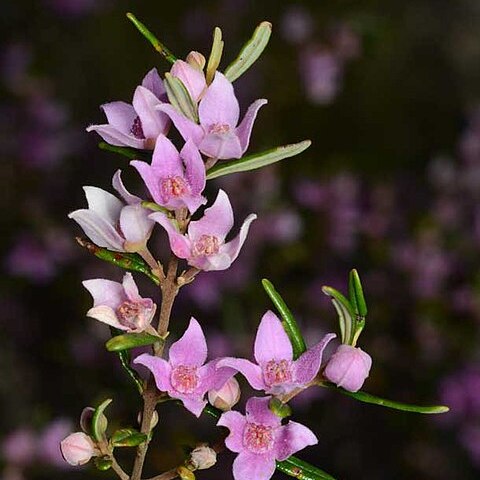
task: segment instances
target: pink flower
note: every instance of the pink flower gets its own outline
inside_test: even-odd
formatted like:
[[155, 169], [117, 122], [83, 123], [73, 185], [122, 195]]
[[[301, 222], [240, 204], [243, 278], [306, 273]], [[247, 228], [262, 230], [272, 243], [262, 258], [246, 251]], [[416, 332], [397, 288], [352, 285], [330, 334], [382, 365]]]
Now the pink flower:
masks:
[[233, 376], [218, 390], [213, 389], [208, 392], [208, 400], [210, 404], [219, 409], [223, 411], [231, 410], [238, 402], [240, 400], [241, 392], [239, 384], [237, 380]]
[[124, 276], [122, 284], [117, 282], [103, 279], [95, 279], [84, 281], [83, 285], [93, 297], [94, 303], [93, 307], [87, 313], [88, 316], [106, 324], [121, 330], [138, 333], [146, 330], [155, 335], [155, 331], [150, 324], [155, 314], [156, 306], [154, 302], [149, 298], [142, 298], [139, 294], [138, 289], [131, 274], [127, 272]]
[[160, 205], [173, 210], [186, 206], [192, 215], [200, 206], [206, 203], [206, 198], [201, 195], [206, 183], [205, 167], [201, 155], [192, 141], [187, 141], [179, 154], [173, 143], [167, 137], [160, 135], [157, 140], [151, 165], [145, 162], [135, 160], [130, 163], [140, 174], [155, 202]]
[[228, 449], [238, 454], [233, 464], [233, 475], [235, 480], [268, 480], [273, 475], [276, 465], [276, 460], [283, 461], [298, 451], [308, 446], [317, 444], [318, 440], [312, 431], [299, 423], [291, 421], [284, 425], [281, 424], [281, 419], [269, 410], [270, 397], [261, 398], [255, 397], [248, 400], [246, 406], [246, 416], [234, 411], [225, 412], [220, 418], [217, 425], [226, 427], [230, 430], [230, 434], [225, 440], [225, 444]]
[[187, 410], [199, 417], [207, 402], [204, 398], [206, 393], [213, 388], [218, 389], [233, 375], [233, 370], [226, 368], [216, 369], [216, 361], [206, 362], [208, 350], [204, 334], [198, 322], [192, 316], [189, 326], [182, 337], [169, 348], [169, 361], [149, 354], [142, 354], [135, 359], [134, 363], [144, 365], [152, 372], [158, 389], [163, 392], [167, 392], [172, 398], [180, 399]]
[[133, 99], [133, 105], [120, 101], [108, 103], [101, 106], [108, 120], [108, 124], [98, 125], [92, 125], [87, 128], [88, 132], [95, 131], [108, 143], [118, 146], [126, 146], [141, 149], [154, 149], [156, 138], [161, 134], [167, 134], [169, 126], [169, 118], [156, 108], [163, 103], [161, 99], [165, 98], [166, 91], [155, 67], [146, 74], [141, 85], [136, 88]]
[[204, 211], [204, 215], [200, 220], [189, 222], [188, 231], [184, 236], [180, 233], [165, 214], [159, 212], [151, 214], [150, 218], [161, 224], [167, 232], [172, 251], [179, 258], [186, 259], [189, 265], [205, 271], [227, 269], [237, 257], [248, 233], [251, 222], [257, 218], [255, 214], [250, 214], [245, 220], [240, 230], [239, 235], [229, 242], [225, 242], [226, 237], [233, 225], [233, 211], [227, 195], [224, 191], [220, 190], [214, 204]]
[[362, 386], [369, 374], [372, 363], [371, 357], [365, 352], [359, 348], [349, 345], [341, 344], [329, 360], [324, 372], [326, 378], [340, 387], [352, 392], [358, 391]]
[[261, 390], [276, 395], [282, 395], [287, 394], [298, 388], [304, 388], [314, 379], [320, 369], [323, 351], [326, 346], [336, 335], [328, 334], [317, 344], [302, 354], [297, 360], [293, 360], [293, 352], [290, 340], [277, 316], [271, 311], [267, 311], [264, 315], [258, 328], [254, 348], [254, 353], [256, 364], [245, 359], [233, 358], [229, 357], [219, 361], [218, 367], [230, 367], [243, 374], [252, 387], [257, 390]]
[[248, 109], [242, 122], [238, 125], [240, 111], [239, 104], [234, 92], [233, 86], [222, 73], [216, 72], [214, 80], [208, 88], [200, 101], [198, 110], [200, 125], [185, 117], [170, 104], [162, 104], [156, 108], [169, 116], [182, 136], [185, 140], [192, 139], [202, 153], [212, 158], [221, 159], [241, 158], [248, 147], [253, 126], [258, 110], [268, 101], [264, 99], [256, 100]]
[[[171, 75], [179, 79], [186, 88], [192, 99], [197, 104], [207, 87], [205, 76], [202, 70], [193, 66], [188, 62], [181, 60], [176, 60], [170, 71]], [[192, 52], [188, 55], [191, 56], [196, 53], [199, 55], [198, 52]]]
[[85, 234], [98, 246], [107, 248], [113, 251], [126, 252], [138, 252], [144, 250], [153, 228], [154, 222], [148, 218], [150, 212], [142, 207], [140, 198], [129, 193], [124, 186], [121, 179], [121, 172], [119, 169], [115, 174], [112, 181], [113, 188], [122, 196], [123, 202], [105, 190], [90, 186], [85, 186], [84, 189], [89, 208], [77, 210], [67, 216], [76, 221], [82, 228]]
[[77, 466], [85, 464], [97, 453], [93, 441], [84, 432], [76, 432], [71, 434], [60, 442], [60, 448], [65, 461], [71, 465]]

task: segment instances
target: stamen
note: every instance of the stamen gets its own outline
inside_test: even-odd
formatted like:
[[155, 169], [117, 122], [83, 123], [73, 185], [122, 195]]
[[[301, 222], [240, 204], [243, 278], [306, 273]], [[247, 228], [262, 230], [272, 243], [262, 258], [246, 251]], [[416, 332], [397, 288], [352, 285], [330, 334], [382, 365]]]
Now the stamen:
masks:
[[183, 393], [191, 393], [197, 388], [199, 381], [197, 373], [197, 367], [195, 366], [180, 365], [174, 368], [171, 374], [171, 381], [172, 385], [178, 392]]
[[247, 449], [254, 453], [264, 453], [269, 451], [273, 447], [274, 441], [274, 432], [272, 427], [253, 423], [247, 423], [244, 431], [243, 442]]

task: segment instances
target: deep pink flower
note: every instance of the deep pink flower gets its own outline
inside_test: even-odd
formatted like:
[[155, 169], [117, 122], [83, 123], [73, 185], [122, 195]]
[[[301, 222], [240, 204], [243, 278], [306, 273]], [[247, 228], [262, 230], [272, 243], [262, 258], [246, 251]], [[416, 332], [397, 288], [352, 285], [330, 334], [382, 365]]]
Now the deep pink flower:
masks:
[[293, 360], [293, 352], [291, 342], [283, 327], [281, 322], [272, 311], [268, 311], [264, 314], [257, 331], [254, 348], [254, 353], [256, 364], [248, 360], [231, 357], [219, 360], [218, 367], [231, 367], [243, 374], [252, 387], [257, 390], [261, 390], [276, 395], [284, 395], [298, 388], [306, 387], [315, 377], [320, 369], [323, 351], [327, 345], [336, 335], [331, 333], [326, 335], [322, 340], [302, 354], [297, 360]]
[[183, 207], [187, 207], [191, 214], [208, 201], [201, 194], [205, 187], [206, 182], [205, 165], [199, 152], [191, 140], [187, 141], [179, 153], [171, 141], [163, 135], [159, 135], [154, 151], [151, 165], [145, 162], [135, 160], [130, 163], [140, 174], [155, 202], [163, 207], [174, 210]]
[[273, 475], [276, 465], [276, 460], [283, 461], [298, 451], [308, 446], [317, 444], [318, 440], [312, 431], [303, 425], [296, 422], [290, 421], [285, 425], [281, 425], [281, 419], [272, 412], [269, 408], [270, 397], [259, 398], [254, 396], [248, 400], [246, 406], [246, 416], [234, 411], [225, 412], [220, 418], [217, 425], [226, 427], [230, 430], [230, 434], [225, 440], [225, 444], [228, 449], [238, 454], [233, 464], [233, 475], [236, 480], [267, 480]]
[[155, 303], [149, 298], [142, 298], [139, 294], [138, 289], [131, 274], [127, 272], [124, 276], [123, 283], [102, 279], [95, 279], [84, 281], [83, 285], [93, 297], [94, 303], [93, 307], [87, 312], [87, 316], [100, 321], [118, 329], [130, 332], [141, 332], [146, 330], [155, 333], [155, 331], [150, 324], [154, 316], [156, 309]]
[[155, 67], [146, 74], [141, 85], [136, 88], [133, 99], [132, 105], [122, 101], [117, 101], [105, 104], [101, 106], [108, 120], [108, 124], [92, 125], [87, 128], [88, 132], [95, 131], [108, 143], [118, 146], [126, 146], [141, 149], [154, 149], [156, 138], [161, 134], [167, 134], [170, 123], [168, 117], [157, 108], [165, 98], [166, 91]]
[[223, 159], [241, 158], [243, 154], [247, 149], [249, 144], [252, 128], [259, 109], [268, 101], [260, 98], [250, 105], [241, 123], [238, 125], [240, 112], [239, 104], [234, 92], [233, 86], [222, 73], [216, 72], [214, 80], [208, 88], [199, 103], [198, 111], [200, 125], [184, 116], [171, 105], [167, 104], [162, 104], [156, 108], [168, 115], [185, 140], [192, 139], [202, 153], [212, 158]]
[[115, 174], [112, 181], [113, 188], [122, 196], [123, 202], [108, 192], [97, 187], [85, 186], [84, 189], [89, 208], [77, 210], [67, 215], [80, 225], [85, 233], [96, 245], [107, 248], [113, 251], [126, 252], [138, 252], [144, 250], [153, 228], [154, 222], [148, 218], [150, 212], [142, 207], [140, 198], [129, 193], [124, 186], [121, 179], [121, 172], [119, 169]]
[[192, 316], [189, 326], [182, 337], [170, 346], [168, 361], [149, 354], [142, 354], [135, 359], [134, 363], [146, 366], [153, 374], [158, 389], [163, 392], [167, 392], [172, 398], [180, 399], [188, 411], [199, 417], [206, 404], [205, 395], [210, 389], [219, 389], [234, 374], [233, 370], [226, 368], [216, 368], [216, 361], [206, 362], [208, 350], [204, 334], [198, 322]]
[[186, 259], [189, 265], [205, 271], [227, 269], [237, 257], [248, 233], [251, 222], [257, 218], [255, 214], [250, 214], [245, 220], [240, 230], [239, 235], [229, 242], [224, 241], [233, 226], [233, 211], [227, 195], [224, 191], [220, 190], [214, 204], [204, 211], [204, 216], [200, 219], [189, 223], [187, 234], [182, 235], [166, 215], [160, 212], [151, 214], [150, 218], [162, 225], [167, 232], [172, 251], [179, 258]]

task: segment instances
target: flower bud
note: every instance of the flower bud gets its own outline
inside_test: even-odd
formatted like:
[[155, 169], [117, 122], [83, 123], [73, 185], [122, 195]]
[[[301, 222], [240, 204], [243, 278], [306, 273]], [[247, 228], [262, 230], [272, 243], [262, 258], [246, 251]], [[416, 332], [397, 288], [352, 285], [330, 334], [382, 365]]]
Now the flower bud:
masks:
[[91, 434], [92, 430], [92, 424], [93, 416], [95, 412], [95, 408], [91, 407], [87, 407], [83, 409], [83, 410], [80, 417], [80, 425], [83, 431], [87, 434]]
[[186, 60], [186, 62], [193, 67], [199, 70], [203, 70], [204, 67], [206, 63], [206, 59], [205, 58], [202, 54], [196, 51], [192, 51], [187, 55]]
[[198, 445], [191, 453], [191, 463], [194, 468], [200, 470], [207, 469], [215, 465], [217, 457], [216, 452], [211, 448], [206, 445]]
[[96, 452], [95, 445], [88, 435], [82, 432], [75, 432], [66, 437], [60, 444], [61, 451], [65, 461], [74, 466], [82, 465], [88, 462]]
[[348, 391], [355, 392], [359, 390], [368, 376], [372, 364], [372, 360], [370, 356], [359, 348], [349, 345], [341, 344], [329, 360], [324, 372], [325, 377], [332, 382]]
[[231, 377], [219, 390], [213, 390], [213, 389], [208, 392], [208, 399], [210, 403], [215, 407], [223, 411], [228, 411], [239, 401], [241, 393], [239, 384], [235, 378]]
[[[152, 416], [150, 424], [150, 430], [153, 430], [158, 423], [159, 419], [159, 417], [157, 411], [155, 410], [152, 415]], [[138, 424], [141, 425], [142, 423], [142, 412], [139, 412], [137, 418]]]
[[179, 476], [181, 480], [195, 480], [195, 474], [185, 466], [179, 466], [176, 471], [177, 475]]

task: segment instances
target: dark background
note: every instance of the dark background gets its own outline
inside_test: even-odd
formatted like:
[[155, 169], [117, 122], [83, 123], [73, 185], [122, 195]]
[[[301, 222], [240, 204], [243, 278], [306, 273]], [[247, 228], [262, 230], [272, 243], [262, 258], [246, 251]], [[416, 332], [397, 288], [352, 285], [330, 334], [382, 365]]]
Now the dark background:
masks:
[[[175, 334], [183, 331], [191, 314], [204, 325], [212, 354], [249, 354], [258, 320], [270, 305], [259, 281], [265, 276], [273, 281], [299, 319], [309, 344], [336, 327], [334, 310], [320, 291], [324, 283], [346, 291], [348, 271], [355, 266], [361, 273], [369, 306], [368, 324], [358, 344], [375, 359], [365, 390], [385, 397], [424, 404], [444, 401], [452, 410], [441, 418], [396, 412], [359, 403], [332, 392], [307, 393], [295, 405], [295, 419], [307, 423], [319, 436], [319, 445], [299, 454], [340, 479], [475, 479], [480, 471], [479, 247], [480, 241], [480, 3], [475, 0], [412, 0], [296, 2], [230, 0], [185, 2], [90, 0], [8, 0], [2, 3], [0, 65], [0, 160], [2, 223], [0, 368], [2, 465], [4, 479], [112, 476], [89, 469], [66, 470], [58, 456], [58, 441], [76, 429], [82, 408], [113, 396], [109, 411], [112, 425], [134, 425], [141, 404], [114, 357], [102, 348], [109, 329], [84, 316], [91, 299], [79, 282], [99, 276], [119, 280], [123, 273], [90, 257], [73, 242], [80, 229], [65, 216], [85, 204], [81, 185], [94, 185], [109, 190], [113, 171], [123, 167], [126, 183], [138, 192], [141, 184], [124, 159], [97, 149], [98, 136], [84, 132], [87, 125], [104, 121], [98, 105], [118, 98], [130, 102], [135, 86], [153, 65], [163, 72], [169, 68], [124, 17], [132, 9], [180, 58], [194, 49], [208, 55], [213, 27], [221, 26], [226, 46], [221, 67], [225, 68], [260, 21], [271, 20], [275, 30], [265, 55], [235, 85], [243, 110], [256, 98], [269, 98], [254, 127], [250, 152], [310, 138], [314, 143], [306, 153], [264, 170], [231, 176], [210, 186], [210, 197], [220, 187], [229, 190], [238, 223], [252, 210], [259, 215], [241, 255], [230, 271], [203, 274], [180, 294], [171, 326]], [[179, 463], [183, 446], [214, 438], [219, 434], [210, 419], [196, 420], [177, 406], [167, 406], [153, 444], [147, 473], [154, 475]], [[198, 474], [199, 478], [230, 478], [230, 455], [219, 466]], [[151, 244], [161, 250], [166, 238], [159, 234]], [[157, 292], [138, 278], [145, 296]]]

